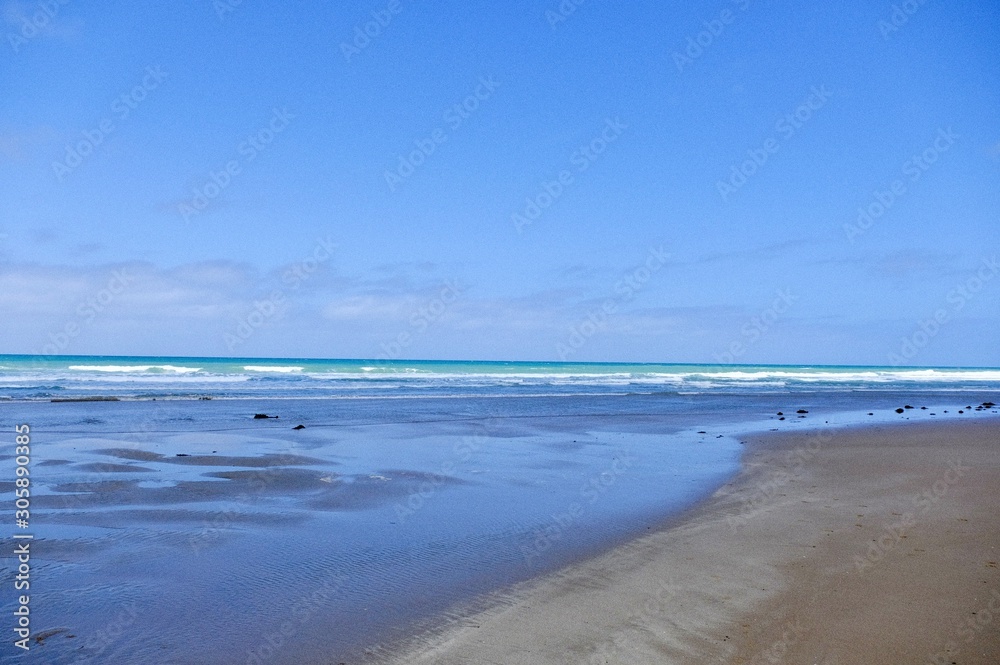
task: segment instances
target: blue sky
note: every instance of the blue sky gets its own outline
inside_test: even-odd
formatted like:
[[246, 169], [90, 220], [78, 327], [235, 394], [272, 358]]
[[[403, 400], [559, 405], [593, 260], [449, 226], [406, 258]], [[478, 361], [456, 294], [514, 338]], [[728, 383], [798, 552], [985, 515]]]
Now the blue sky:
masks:
[[764, 3], [753, 0], [675, 3], [586, 1], [281, 3], [192, 0], [160, 7], [70, 1], [4, 3], [0, 28], [0, 352], [24, 353], [206, 355], [1000, 366], [997, 252], [1000, 161], [1000, 26], [993, 3]]

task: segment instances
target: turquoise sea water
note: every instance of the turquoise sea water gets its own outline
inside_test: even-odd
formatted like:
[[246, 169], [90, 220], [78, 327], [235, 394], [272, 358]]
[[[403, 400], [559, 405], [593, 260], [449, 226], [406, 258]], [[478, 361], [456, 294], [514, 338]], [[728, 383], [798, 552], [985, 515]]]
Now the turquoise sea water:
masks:
[[762, 393], [876, 390], [936, 391], [989, 389], [1000, 385], [1000, 368], [911, 368], [885, 367], [588, 363], [382, 360], [339, 360], [305, 359], [0, 355], [0, 399], [37, 400], [78, 396], [115, 396], [121, 398], [265, 397], [282, 398], [335, 397], [391, 397], [562, 394], [743, 393]]

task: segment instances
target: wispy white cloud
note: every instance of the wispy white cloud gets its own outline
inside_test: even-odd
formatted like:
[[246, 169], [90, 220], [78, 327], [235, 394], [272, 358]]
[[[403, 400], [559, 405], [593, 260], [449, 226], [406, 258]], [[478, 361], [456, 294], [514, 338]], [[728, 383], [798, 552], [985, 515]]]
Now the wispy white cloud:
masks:
[[[218, 340], [262, 300], [278, 292], [287, 306], [252, 342], [274, 356], [321, 331], [334, 340], [350, 340], [356, 355], [374, 355], [380, 343], [416, 326], [434, 328], [423, 340], [438, 348], [461, 343], [469, 354], [476, 345], [495, 338], [516, 349], [519, 339], [531, 340], [538, 348], [533, 355], [551, 355], [548, 350], [585, 314], [590, 304], [577, 287], [542, 288], [518, 297], [491, 298], [478, 295], [474, 287], [428, 266], [399, 266], [362, 275], [342, 275], [335, 270], [319, 271], [293, 289], [280, 278], [291, 268], [283, 266], [267, 273], [233, 261], [208, 261], [165, 268], [142, 262], [85, 267], [17, 264], [0, 267], [0, 313], [5, 321], [19, 321], [9, 340], [23, 352], [37, 352], [69, 325], [80, 329], [61, 352], [155, 352], [194, 353], [178, 347], [182, 341], [199, 340], [198, 353], [223, 353]], [[624, 335], [663, 335], [675, 330], [695, 312], [687, 309], [642, 309], [630, 305], [610, 320], [602, 332]], [[449, 290], [447, 309], [429, 311], [444, 291]]]
[[877, 278], [904, 279], [926, 278], [931, 279], [939, 279], [963, 274], [967, 269], [968, 258], [957, 253], [950, 253], [913, 249], [903, 249], [886, 253], [869, 253], [859, 256], [829, 258], [815, 261], [816, 265], [854, 266]]
[[400, 318], [420, 304], [414, 296], [389, 296], [385, 294], [381, 296], [369, 295], [349, 295], [330, 302], [323, 307], [322, 313], [325, 318], [332, 320], [359, 322], [392, 319]]
[[781, 256], [823, 243], [828, 239], [816, 237], [818, 238], [797, 238], [785, 240], [756, 247], [705, 255], [695, 260], [697, 264], [737, 261], [753, 261], [758, 262], [769, 261]]
[[[295, 264], [265, 272], [243, 263], [219, 260], [162, 267], [147, 262], [117, 263], [86, 267], [12, 263], [0, 266], [0, 352], [45, 353], [381, 357], [387, 347], [404, 335], [408, 344], [395, 357], [419, 357], [556, 359], [558, 347], [607, 299], [592, 296], [606, 280], [594, 277], [598, 284], [538, 286], [518, 296], [488, 297], [472, 283], [456, 280], [437, 267], [404, 266], [356, 275], [343, 274], [331, 263], [293, 286], [282, 278]], [[707, 362], [737, 338], [758, 309], [707, 302], [683, 303], [683, 296], [643, 294], [621, 302], [610, 316], [602, 317], [573, 360], [603, 359]], [[843, 349], [862, 349], [878, 363], [895, 324], [887, 319], [858, 326], [842, 316], [809, 315], [804, 303], [772, 326], [742, 361], [844, 362]], [[275, 293], [281, 293], [283, 305], [234, 350], [223, 340]], [[912, 270], [911, 259], [927, 269], [947, 269], [946, 257], [888, 256], [886, 265]], [[441, 308], [441, 294], [450, 283], [459, 293]], [[971, 320], [954, 326], [975, 325]]]

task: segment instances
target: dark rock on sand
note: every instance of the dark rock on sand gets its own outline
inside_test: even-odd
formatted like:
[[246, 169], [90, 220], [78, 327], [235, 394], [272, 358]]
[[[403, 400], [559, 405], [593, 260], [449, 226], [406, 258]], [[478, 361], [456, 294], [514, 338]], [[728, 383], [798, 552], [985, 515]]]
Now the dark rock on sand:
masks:
[[298, 430], [305, 429], [305, 426], [300, 424], [292, 428], [294, 430]]
[[277, 416], [272, 416], [265, 414], [259, 413], [254, 415], [254, 419], [266, 419], [273, 418], [277, 419], [279, 417]]
[[894, 410], [896, 413], [900, 413], [900, 414], [904, 412], [904, 409], [902, 408], [898, 408]]
[[68, 629], [64, 628], [56, 628], [47, 630], [37, 633], [34, 637], [35, 642], [40, 645], [44, 644], [45, 640], [56, 635], [63, 633], [68, 633], [64, 636], [67, 638], [73, 638], [76, 636], [69, 633]]
[[808, 413], [808, 411], [804, 409], [798, 409], [796, 413], [800, 414], [804, 414]]

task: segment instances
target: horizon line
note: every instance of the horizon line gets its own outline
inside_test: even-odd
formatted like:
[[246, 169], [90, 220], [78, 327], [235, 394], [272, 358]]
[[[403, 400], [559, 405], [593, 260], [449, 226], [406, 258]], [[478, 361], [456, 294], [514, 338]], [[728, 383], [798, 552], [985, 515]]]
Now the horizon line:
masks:
[[926, 366], [805, 363], [725, 363], [637, 361], [572, 361], [550, 360], [506, 360], [407, 358], [392, 359], [374, 358], [338, 358], [259, 356], [203, 356], [161, 355], [48, 354], [0, 353], [0, 357], [40, 359], [81, 358], [148, 359], [256, 361], [359, 362], [383, 364], [417, 363], [496, 364], [524, 364], [537, 363], [555, 365], [640, 365], [663, 366], [731, 367], [810, 368], [852, 368], [875, 369], [920, 370], [952, 369], [957, 370], [995, 370], [1000, 371], [1000, 367], [967, 365], [948, 365]]

